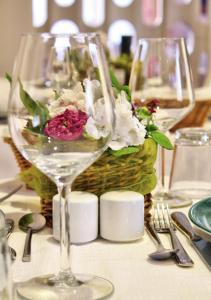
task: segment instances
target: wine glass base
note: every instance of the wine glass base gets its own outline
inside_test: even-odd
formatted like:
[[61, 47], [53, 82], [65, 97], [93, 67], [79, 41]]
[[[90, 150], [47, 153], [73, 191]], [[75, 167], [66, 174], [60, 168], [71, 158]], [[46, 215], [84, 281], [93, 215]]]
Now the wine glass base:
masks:
[[68, 286], [63, 284], [59, 285], [58, 283], [53, 284], [52, 280], [53, 274], [50, 275], [33, 278], [28, 281], [22, 283], [18, 283], [16, 287], [17, 295], [20, 297], [17, 299], [44, 300], [85, 300], [106, 299], [113, 293], [114, 289], [113, 284], [109, 281], [103, 278], [91, 275], [78, 274], [74, 274], [79, 284], [78, 286]]
[[156, 193], [153, 198], [154, 202], [161, 201], [161, 202], [165, 202], [171, 208], [183, 207], [188, 206], [192, 204], [192, 200], [189, 197], [183, 196], [168, 192], [159, 192], [161, 193]]

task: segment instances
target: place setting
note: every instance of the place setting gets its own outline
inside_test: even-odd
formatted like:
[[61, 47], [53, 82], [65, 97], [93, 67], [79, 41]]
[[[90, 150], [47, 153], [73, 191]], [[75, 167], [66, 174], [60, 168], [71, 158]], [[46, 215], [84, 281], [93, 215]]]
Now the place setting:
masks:
[[[134, 54], [128, 53], [133, 39], [127, 35], [122, 38], [122, 54], [117, 60], [111, 59], [99, 32], [71, 33], [38, 32], [22, 34], [12, 73], [5, 73], [10, 89], [7, 113], [8, 131], [4, 130], [0, 140], [9, 150], [4, 152], [4, 160], [13, 159], [19, 170], [15, 177], [0, 180], [0, 299], [61, 300], [129, 299], [132, 291], [131, 300], [154, 299], [156, 294], [151, 287], [160, 288], [158, 300], [171, 293], [169, 284], [176, 282], [182, 286], [178, 293], [178, 299], [186, 299], [192, 282], [198, 281], [198, 275], [204, 278], [202, 296], [211, 295], [207, 290], [211, 268], [211, 173], [209, 161], [211, 142], [211, 132], [208, 128], [198, 127], [194, 122], [189, 126], [177, 127], [193, 111], [196, 100], [186, 41], [181, 37], [171, 37], [139, 38], [134, 46]], [[119, 71], [121, 67], [124, 71], [124, 77]]]

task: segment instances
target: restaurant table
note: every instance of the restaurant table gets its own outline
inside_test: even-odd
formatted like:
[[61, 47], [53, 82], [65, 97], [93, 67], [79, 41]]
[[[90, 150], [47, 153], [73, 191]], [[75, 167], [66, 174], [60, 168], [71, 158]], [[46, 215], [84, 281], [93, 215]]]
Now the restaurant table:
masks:
[[[72, 245], [71, 253], [72, 259], [72, 268], [75, 273], [81, 273], [94, 274], [105, 278], [111, 281], [115, 287], [114, 294], [108, 299], [115, 300], [207, 300], [211, 299], [211, 273], [190, 244], [185, 236], [178, 232], [178, 236], [183, 245], [195, 263], [193, 267], [189, 268], [184, 268], [177, 266], [173, 260], [158, 262], [148, 259], [148, 254], [156, 250], [153, 242], [145, 231], [143, 238], [134, 242], [122, 243], [114, 243], [104, 240], [99, 237], [96, 241], [81, 245]], [[22, 263], [22, 256], [25, 238], [25, 233], [18, 230], [18, 221], [22, 215], [32, 211], [37, 213], [40, 209], [39, 199], [33, 192], [23, 188], [19, 192], [0, 204], [0, 209], [3, 210], [7, 217], [12, 217], [15, 221], [15, 228], [9, 239], [9, 245], [17, 250], [17, 258], [12, 264], [12, 269], [13, 279], [15, 282], [28, 280], [30, 278], [39, 275], [57, 272], [59, 268], [59, 243], [52, 236], [52, 229], [46, 228], [42, 231], [33, 235], [32, 242], [32, 257], [31, 262]], [[3, 151], [0, 155], [0, 197], [6, 192], [14, 186], [14, 178], [18, 171], [11, 151], [0, 141], [0, 152]], [[166, 247], [170, 247], [170, 238], [167, 234], [163, 234], [161, 238]], [[189, 207], [179, 209], [187, 214]]]

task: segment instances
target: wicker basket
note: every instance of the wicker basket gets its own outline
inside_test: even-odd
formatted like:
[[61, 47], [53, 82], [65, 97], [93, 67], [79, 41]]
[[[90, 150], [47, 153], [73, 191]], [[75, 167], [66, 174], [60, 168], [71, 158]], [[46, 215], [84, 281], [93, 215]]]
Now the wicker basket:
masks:
[[[139, 192], [145, 196], [145, 221], [150, 217], [151, 199], [151, 195], [150, 193], [156, 185], [156, 178], [154, 166], [157, 152], [157, 144], [151, 139], [147, 139], [139, 152], [124, 156], [118, 158], [106, 152], [92, 165], [88, 168], [80, 175], [77, 178], [73, 183], [72, 190], [88, 191], [94, 193], [99, 196], [105, 192], [113, 190], [125, 189], [126, 190], [131, 190]], [[36, 191], [41, 197], [41, 212], [47, 219], [48, 223], [51, 227], [52, 221], [52, 196], [44, 197], [37, 191]], [[11, 146], [21, 171], [30, 170], [31, 165], [18, 151], [11, 138], [8, 137], [3, 140]], [[50, 179], [39, 171], [37, 170], [39, 173], [40, 181], [45, 185], [49, 184], [54, 185]], [[56, 192], [55, 186], [52, 186], [52, 190]]]

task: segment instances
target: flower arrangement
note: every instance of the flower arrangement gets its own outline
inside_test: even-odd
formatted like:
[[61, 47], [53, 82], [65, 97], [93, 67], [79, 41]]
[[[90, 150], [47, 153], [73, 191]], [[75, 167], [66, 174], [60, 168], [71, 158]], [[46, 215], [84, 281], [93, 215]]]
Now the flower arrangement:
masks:
[[110, 75], [112, 83], [116, 96], [116, 129], [112, 140], [109, 146], [114, 151], [110, 152], [117, 156], [129, 154], [140, 151], [138, 145], [143, 145], [144, 141], [148, 138], [152, 139], [158, 144], [162, 147], [172, 151], [173, 147], [169, 139], [161, 132], [156, 124], [155, 125], [154, 115], [156, 112], [157, 107], [159, 103], [159, 100], [155, 99], [147, 103], [147, 106], [140, 103], [132, 103], [131, 98], [131, 94], [128, 86], [120, 84], [112, 71], [110, 71]]
[[[130, 91], [128, 87], [120, 84], [112, 71], [110, 71], [110, 75], [115, 96], [116, 122], [116, 126], [114, 134], [108, 148], [101, 158], [90, 167], [96, 176], [92, 181], [89, 173], [85, 183], [94, 181], [101, 176], [106, 164], [106, 171], [110, 172], [110, 167], [114, 168], [110, 179], [108, 175], [105, 175], [108, 180], [115, 182], [109, 186], [113, 186], [134, 189], [144, 194], [149, 193], [154, 187], [156, 183], [156, 178], [153, 165], [156, 158], [156, 145], [158, 144], [167, 149], [174, 148], [169, 140], [159, 129], [156, 125], [154, 118], [159, 100], [154, 99], [146, 105], [141, 106], [139, 103], [132, 103]], [[25, 108], [32, 117], [28, 120], [25, 127], [26, 134], [30, 137], [30, 135], [50, 137], [56, 140], [63, 141], [71, 141], [83, 138], [90, 139], [90, 141], [99, 140], [107, 135], [104, 123], [104, 117], [102, 108], [103, 100], [100, 81], [96, 79], [92, 80], [85, 79], [82, 83], [78, 82], [72, 89], [67, 90], [63, 89], [60, 93], [53, 91], [50, 101], [45, 104], [35, 100], [25, 91], [21, 82], [19, 80], [20, 92], [20, 98]], [[49, 178], [39, 171], [33, 164], [30, 168], [23, 170], [20, 174], [21, 179], [30, 187], [36, 191], [41, 198], [50, 199], [57, 193], [55, 186]], [[94, 96], [96, 117], [94, 119], [86, 113], [85, 104], [85, 96], [84, 87], [89, 86]], [[122, 177], [116, 174], [120, 169], [129, 166], [128, 172], [124, 183], [117, 183], [118, 178]], [[140, 175], [133, 171], [137, 165], [137, 170], [143, 168]], [[133, 184], [133, 176], [136, 176], [136, 181], [137, 187]], [[128, 184], [131, 178], [132, 185]], [[94, 168], [100, 169], [99, 173]], [[89, 191], [95, 191], [94, 188]]]
[[[103, 100], [100, 81], [85, 79], [82, 85], [79, 81], [72, 90], [63, 90], [59, 93], [54, 90], [54, 98], [46, 104], [33, 100], [31, 96], [25, 91], [20, 80], [20, 97], [24, 106], [32, 117], [28, 122], [25, 129], [33, 133], [40, 134], [50, 137], [56, 140], [65, 141], [71, 141], [79, 139], [81, 136], [88, 138], [97, 140], [106, 136], [104, 127], [103, 108]], [[128, 87], [120, 84], [112, 71], [110, 71], [110, 75], [116, 98], [115, 108], [116, 116], [116, 126], [114, 134], [108, 148], [111, 154], [118, 156], [134, 153], [140, 151], [138, 146], [143, 145], [146, 138], [152, 138], [158, 144], [167, 149], [174, 149], [168, 138], [163, 134], [155, 124], [154, 117], [159, 100], [154, 99], [145, 106], [141, 106], [140, 103], [132, 104], [130, 91]], [[87, 116], [85, 105], [85, 96], [84, 88], [89, 87], [94, 95], [96, 115], [94, 120], [92, 116]], [[7, 78], [11, 79], [7, 74]]]

